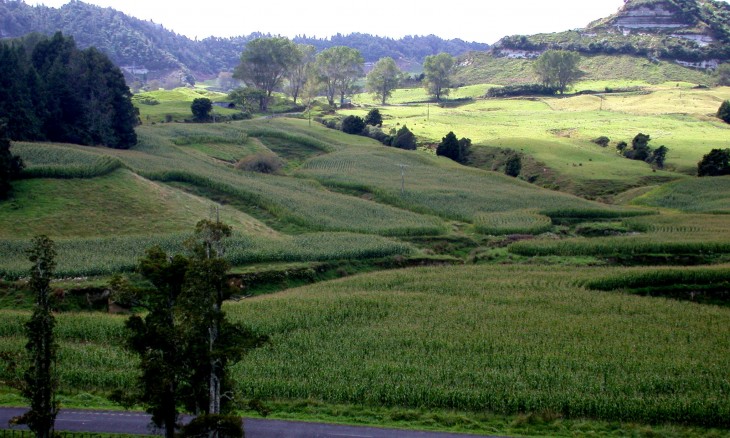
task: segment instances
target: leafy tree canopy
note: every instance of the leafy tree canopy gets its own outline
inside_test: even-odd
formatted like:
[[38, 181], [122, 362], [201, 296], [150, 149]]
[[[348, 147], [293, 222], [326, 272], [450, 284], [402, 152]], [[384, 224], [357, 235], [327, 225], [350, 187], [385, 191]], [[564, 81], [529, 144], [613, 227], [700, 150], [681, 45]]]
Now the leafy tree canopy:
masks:
[[386, 57], [380, 59], [374, 66], [367, 76], [367, 84], [368, 88], [373, 95], [380, 100], [382, 105], [386, 105], [386, 99], [392, 95], [393, 90], [397, 88], [403, 78], [403, 74], [391, 57]]
[[581, 72], [578, 66], [580, 61], [580, 55], [576, 52], [560, 50], [548, 50], [541, 55], [537, 60], [534, 65], [535, 70], [545, 87], [556, 87], [561, 94], [573, 83], [580, 77]]
[[427, 56], [424, 63], [424, 85], [428, 92], [439, 101], [444, 96], [448, 96], [450, 87], [452, 86], [451, 79], [455, 63], [454, 57], [446, 53], [441, 53], [437, 55]]
[[240, 62], [234, 72], [234, 77], [243, 81], [249, 86], [265, 91], [265, 98], [260, 99], [260, 110], [265, 112], [268, 108], [268, 103], [274, 90], [281, 85], [283, 79], [300, 60], [302, 55], [293, 42], [283, 37], [275, 37], [271, 38], [260, 38], [250, 41], [242, 52]]

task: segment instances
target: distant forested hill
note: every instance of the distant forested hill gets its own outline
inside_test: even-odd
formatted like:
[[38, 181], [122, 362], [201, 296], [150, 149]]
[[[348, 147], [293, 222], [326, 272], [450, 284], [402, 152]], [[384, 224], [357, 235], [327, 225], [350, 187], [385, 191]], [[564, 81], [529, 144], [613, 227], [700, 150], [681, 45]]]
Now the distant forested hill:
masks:
[[[265, 35], [258, 33], [232, 38], [211, 38], [195, 41], [166, 29], [159, 24], [134, 18], [111, 8], [103, 8], [74, 0], [58, 9], [44, 6], [30, 6], [19, 0], [0, 0], [0, 38], [15, 38], [34, 32], [50, 35], [58, 31], [73, 37], [81, 48], [93, 46], [104, 52], [118, 65], [150, 70], [150, 75], [154, 77], [176, 70], [203, 77], [233, 68], [237, 64], [244, 45], [251, 39]], [[468, 43], [461, 40], [444, 40], [436, 36], [408, 37], [396, 40], [364, 34], [335, 35], [330, 39], [320, 39], [305, 37], [294, 38], [296, 42], [312, 44], [320, 50], [336, 45], [343, 45], [359, 49], [367, 62], [374, 62], [384, 56], [393, 57], [403, 65], [418, 64], [427, 56], [444, 51], [456, 56], [474, 50], [487, 50], [488, 44]]]

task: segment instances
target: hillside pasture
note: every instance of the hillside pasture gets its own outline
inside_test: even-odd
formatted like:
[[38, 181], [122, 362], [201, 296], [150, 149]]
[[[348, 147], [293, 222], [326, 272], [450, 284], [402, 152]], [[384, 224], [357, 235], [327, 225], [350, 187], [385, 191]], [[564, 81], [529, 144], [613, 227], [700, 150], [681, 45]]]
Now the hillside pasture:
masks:
[[[683, 67], [675, 63], [663, 61], [654, 62], [645, 58], [622, 55], [613, 56], [597, 55], [595, 56], [583, 56], [579, 67], [584, 74], [581, 79], [585, 81], [610, 81], [612, 88], [622, 88], [641, 84], [654, 85], [661, 84], [671, 81], [678, 81], [695, 84], [713, 85], [716, 79], [701, 71]], [[457, 82], [472, 85], [483, 83], [505, 85], [539, 83], [539, 78], [535, 73], [532, 60], [503, 58], [495, 57], [487, 53], [473, 52], [466, 56], [455, 76]]]
[[[680, 88], [660, 90], [648, 93], [633, 93], [529, 99], [495, 99], [481, 100], [455, 108], [440, 108], [433, 105], [387, 106], [382, 108], [385, 132], [406, 124], [421, 142], [435, 144], [451, 130], [457, 135], [471, 138], [476, 148], [482, 145], [511, 149], [528, 154], [551, 171], [570, 179], [574, 192], [601, 197], [600, 186], [605, 182], [611, 185], [610, 193], [615, 193], [656, 180], [665, 181], [682, 175], [653, 170], [649, 164], [624, 159], [616, 154], [615, 145], [620, 141], [630, 142], [639, 133], [651, 135], [651, 147], [663, 145], [669, 148], [666, 169], [692, 175], [700, 158], [712, 149], [730, 147], [730, 128], [712, 116], [728, 93], [728, 88], [701, 90]], [[607, 136], [612, 141], [608, 147], [601, 148], [590, 141], [601, 136]], [[365, 115], [365, 110], [342, 110], [343, 115]]]
[[[562, 193], [542, 189], [513, 178], [460, 165], [450, 160], [381, 146], [373, 146], [369, 148], [349, 148], [310, 160], [296, 174], [314, 178], [326, 185], [359, 190], [372, 193], [380, 200], [410, 210], [436, 215], [448, 219], [472, 222], [478, 212], [499, 212], [532, 208], [560, 207], [581, 209], [610, 209], [605, 206]], [[400, 165], [405, 165], [405, 175], [402, 180]], [[401, 193], [402, 183], [405, 190]]]
[[[144, 124], [162, 123], [168, 121], [182, 121], [193, 117], [191, 109], [191, 105], [194, 99], [199, 98], [207, 98], [214, 102], [226, 101], [226, 94], [209, 91], [201, 89], [193, 89], [181, 87], [173, 90], [161, 90], [138, 93], [134, 96], [132, 100], [135, 105], [140, 111], [140, 118]], [[213, 112], [222, 115], [231, 115], [240, 113], [240, 110], [217, 107], [213, 107]]]
[[0, 239], [29, 239], [38, 234], [45, 234], [54, 238], [149, 234], [152, 229], [158, 235], [192, 230], [199, 220], [210, 216], [212, 208], [217, 208], [222, 220], [242, 233], [269, 236], [277, 235], [274, 231], [255, 219], [235, 209], [216, 204], [209, 200], [190, 195], [165, 185], [144, 179], [126, 170], [120, 170], [103, 177], [88, 179], [26, 179], [15, 184], [15, 197], [13, 201], [0, 203]]

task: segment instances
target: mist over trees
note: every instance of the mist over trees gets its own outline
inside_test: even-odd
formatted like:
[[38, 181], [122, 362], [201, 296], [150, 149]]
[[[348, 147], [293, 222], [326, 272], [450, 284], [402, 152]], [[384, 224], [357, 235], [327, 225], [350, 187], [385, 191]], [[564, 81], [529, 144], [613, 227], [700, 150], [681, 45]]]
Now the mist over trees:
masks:
[[51, 38], [31, 35], [23, 39], [0, 44], [0, 113], [7, 117], [9, 137], [14, 140], [66, 142], [87, 145], [104, 145], [112, 148], [125, 149], [136, 144], [137, 138], [134, 128], [138, 122], [138, 114], [131, 101], [131, 93], [120, 70], [102, 53], [94, 48], [78, 50], [73, 39], [57, 33]]

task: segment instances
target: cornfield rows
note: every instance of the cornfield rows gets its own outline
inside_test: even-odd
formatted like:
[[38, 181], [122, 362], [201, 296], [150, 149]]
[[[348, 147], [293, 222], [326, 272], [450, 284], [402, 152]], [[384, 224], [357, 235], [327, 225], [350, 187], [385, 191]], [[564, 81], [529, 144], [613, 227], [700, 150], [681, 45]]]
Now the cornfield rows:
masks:
[[[730, 312], [729, 308], [588, 290], [582, 285], [596, 278], [638, 278], [651, 274], [652, 269], [592, 268], [485, 266], [399, 270], [353, 277], [226, 305], [230, 317], [272, 337], [269, 344], [252, 352], [233, 368], [233, 379], [244, 398], [306, 400], [374, 406], [453, 409], [496, 413], [555, 412], [569, 418], [595, 418], [610, 421], [669, 422], [721, 427], [730, 427], [730, 386], [727, 377], [730, 372]], [[59, 368], [64, 391], [79, 390], [104, 393], [133, 384], [135, 359], [120, 348], [123, 316], [62, 314], [58, 318], [58, 335], [61, 345]], [[22, 326], [28, 313], [3, 311], [0, 320], [0, 352], [19, 353], [23, 348]], [[0, 366], [0, 378], [8, 378], [8, 369]], [[720, 274], [696, 272], [695, 277]], [[668, 269], [663, 278], [677, 275]]]

